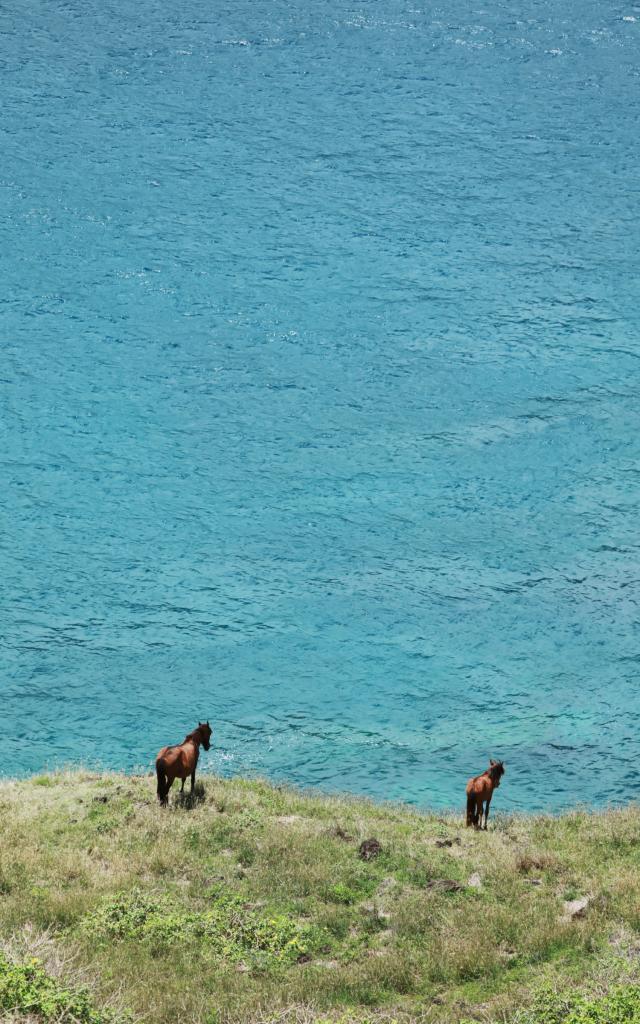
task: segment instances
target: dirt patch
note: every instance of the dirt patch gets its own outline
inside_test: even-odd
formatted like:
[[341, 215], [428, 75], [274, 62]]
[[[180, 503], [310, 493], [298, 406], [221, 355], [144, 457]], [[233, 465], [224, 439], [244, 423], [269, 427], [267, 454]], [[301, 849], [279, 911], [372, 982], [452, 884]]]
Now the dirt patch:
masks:
[[464, 886], [460, 883], [454, 880], [446, 879], [433, 879], [426, 883], [426, 888], [434, 891], [449, 892], [458, 892], [463, 890]]
[[382, 844], [375, 838], [371, 838], [363, 841], [360, 845], [358, 853], [361, 860], [370, 861], [378, 857], [382, 851]]
[[523, 874], [528, 874], [533, 871], [537, 871], [553, 869], [556, 865], [556, 861], [552, 856], [545, 854], [521, 854], [516, 861], [516, 869]]
[[569, 923], [577, 919], [583, 918], [586, 914], [589, 907], [592, 901], [590, 896], [587, 896], [577, 899], [564, 902], [564, 912], [561, 918], [561, 922]]
[[354, 837], [348, 833], [340, 826], [336, 826], [332, 833], [335, 837], [345, 842], [354, 842]]

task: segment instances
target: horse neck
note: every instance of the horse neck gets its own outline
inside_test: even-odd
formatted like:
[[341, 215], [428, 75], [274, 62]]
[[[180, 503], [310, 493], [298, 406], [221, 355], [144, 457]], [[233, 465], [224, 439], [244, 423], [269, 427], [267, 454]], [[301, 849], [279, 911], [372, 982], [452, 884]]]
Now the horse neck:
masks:
[[185, 737], [184, 744], [188, 742], [193, 742], [198, 748], [202, 741], [202, 738], [200, 734], [200, 730], [196, 729]]

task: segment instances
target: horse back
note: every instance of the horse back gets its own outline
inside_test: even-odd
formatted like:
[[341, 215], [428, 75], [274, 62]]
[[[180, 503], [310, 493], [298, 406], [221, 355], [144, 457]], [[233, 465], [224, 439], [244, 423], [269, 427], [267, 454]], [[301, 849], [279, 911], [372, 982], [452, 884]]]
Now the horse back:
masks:
[[190, 774], [195, 768], [197, 764], [199, 751], [197, 745], [191, 742], [186, 742], [179, 745], [174, 745], [165, 747], [160, 750], [157, 757], [156, 764], [162, 763], [164, 768], [174, 774]]
[[475, 794], [476, 796], [487, 795], [493, 788], [490, 780], [485, 772], [480, 775], [472, 778], [468, 781], [466, 789], [467, 795]]
[[168, 745], [162, 748], [161, 748], [157, 755], [156, 762], [157, 766], [161, 761], [166, 765], [173, 764], [179, 756], [180, 751], [180, 747], [173, 745]]

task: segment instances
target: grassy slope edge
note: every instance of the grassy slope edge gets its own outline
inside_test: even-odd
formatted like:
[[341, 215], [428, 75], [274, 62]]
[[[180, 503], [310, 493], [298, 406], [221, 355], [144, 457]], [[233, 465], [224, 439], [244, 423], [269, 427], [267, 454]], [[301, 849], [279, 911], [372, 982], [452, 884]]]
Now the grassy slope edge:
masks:
[[[152, 779], [77, 771], [0, 783], [0, 1019], [16, 1021], [70, 1020], [59, 998], [84, 1000], [87, 1021], [119, 1020], [125, 1007], [149, 1024], [285, 1021], [450, 1021], [519, 1018], [543, 1021], [640, 1021], [640, 808], [634, 806], [600, 813], [574, 812], [560, 816], [496, 816], [486, 834], [464, 829], [461, 817], [422, 814], [404, 807], [307, 794], [259, 781], [206, 779], [194, 804], [175, 799], [167, 812], [157, 807]], [[57, 1017], [37, 1005], [19, 1005], [15, 979], [36, 952], [41, 989], [50, 994]], [[381, 841], [382, 854], [367, 862], [358, 857], [359, 842], [372, 836]], [[586, 897], [589, 904], [581, 916], [570, 917], [566, 903]], [[590, 1003], [551, 996], [579, 986]]]

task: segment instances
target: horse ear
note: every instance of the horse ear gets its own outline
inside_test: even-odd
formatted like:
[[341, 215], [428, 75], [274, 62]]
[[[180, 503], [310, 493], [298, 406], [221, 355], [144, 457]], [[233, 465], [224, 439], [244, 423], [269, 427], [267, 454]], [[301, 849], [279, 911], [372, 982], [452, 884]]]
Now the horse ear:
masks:
[[490, 764], [491, 766], [495, 766], [497, 763], [495, 760], [490, 758]]

